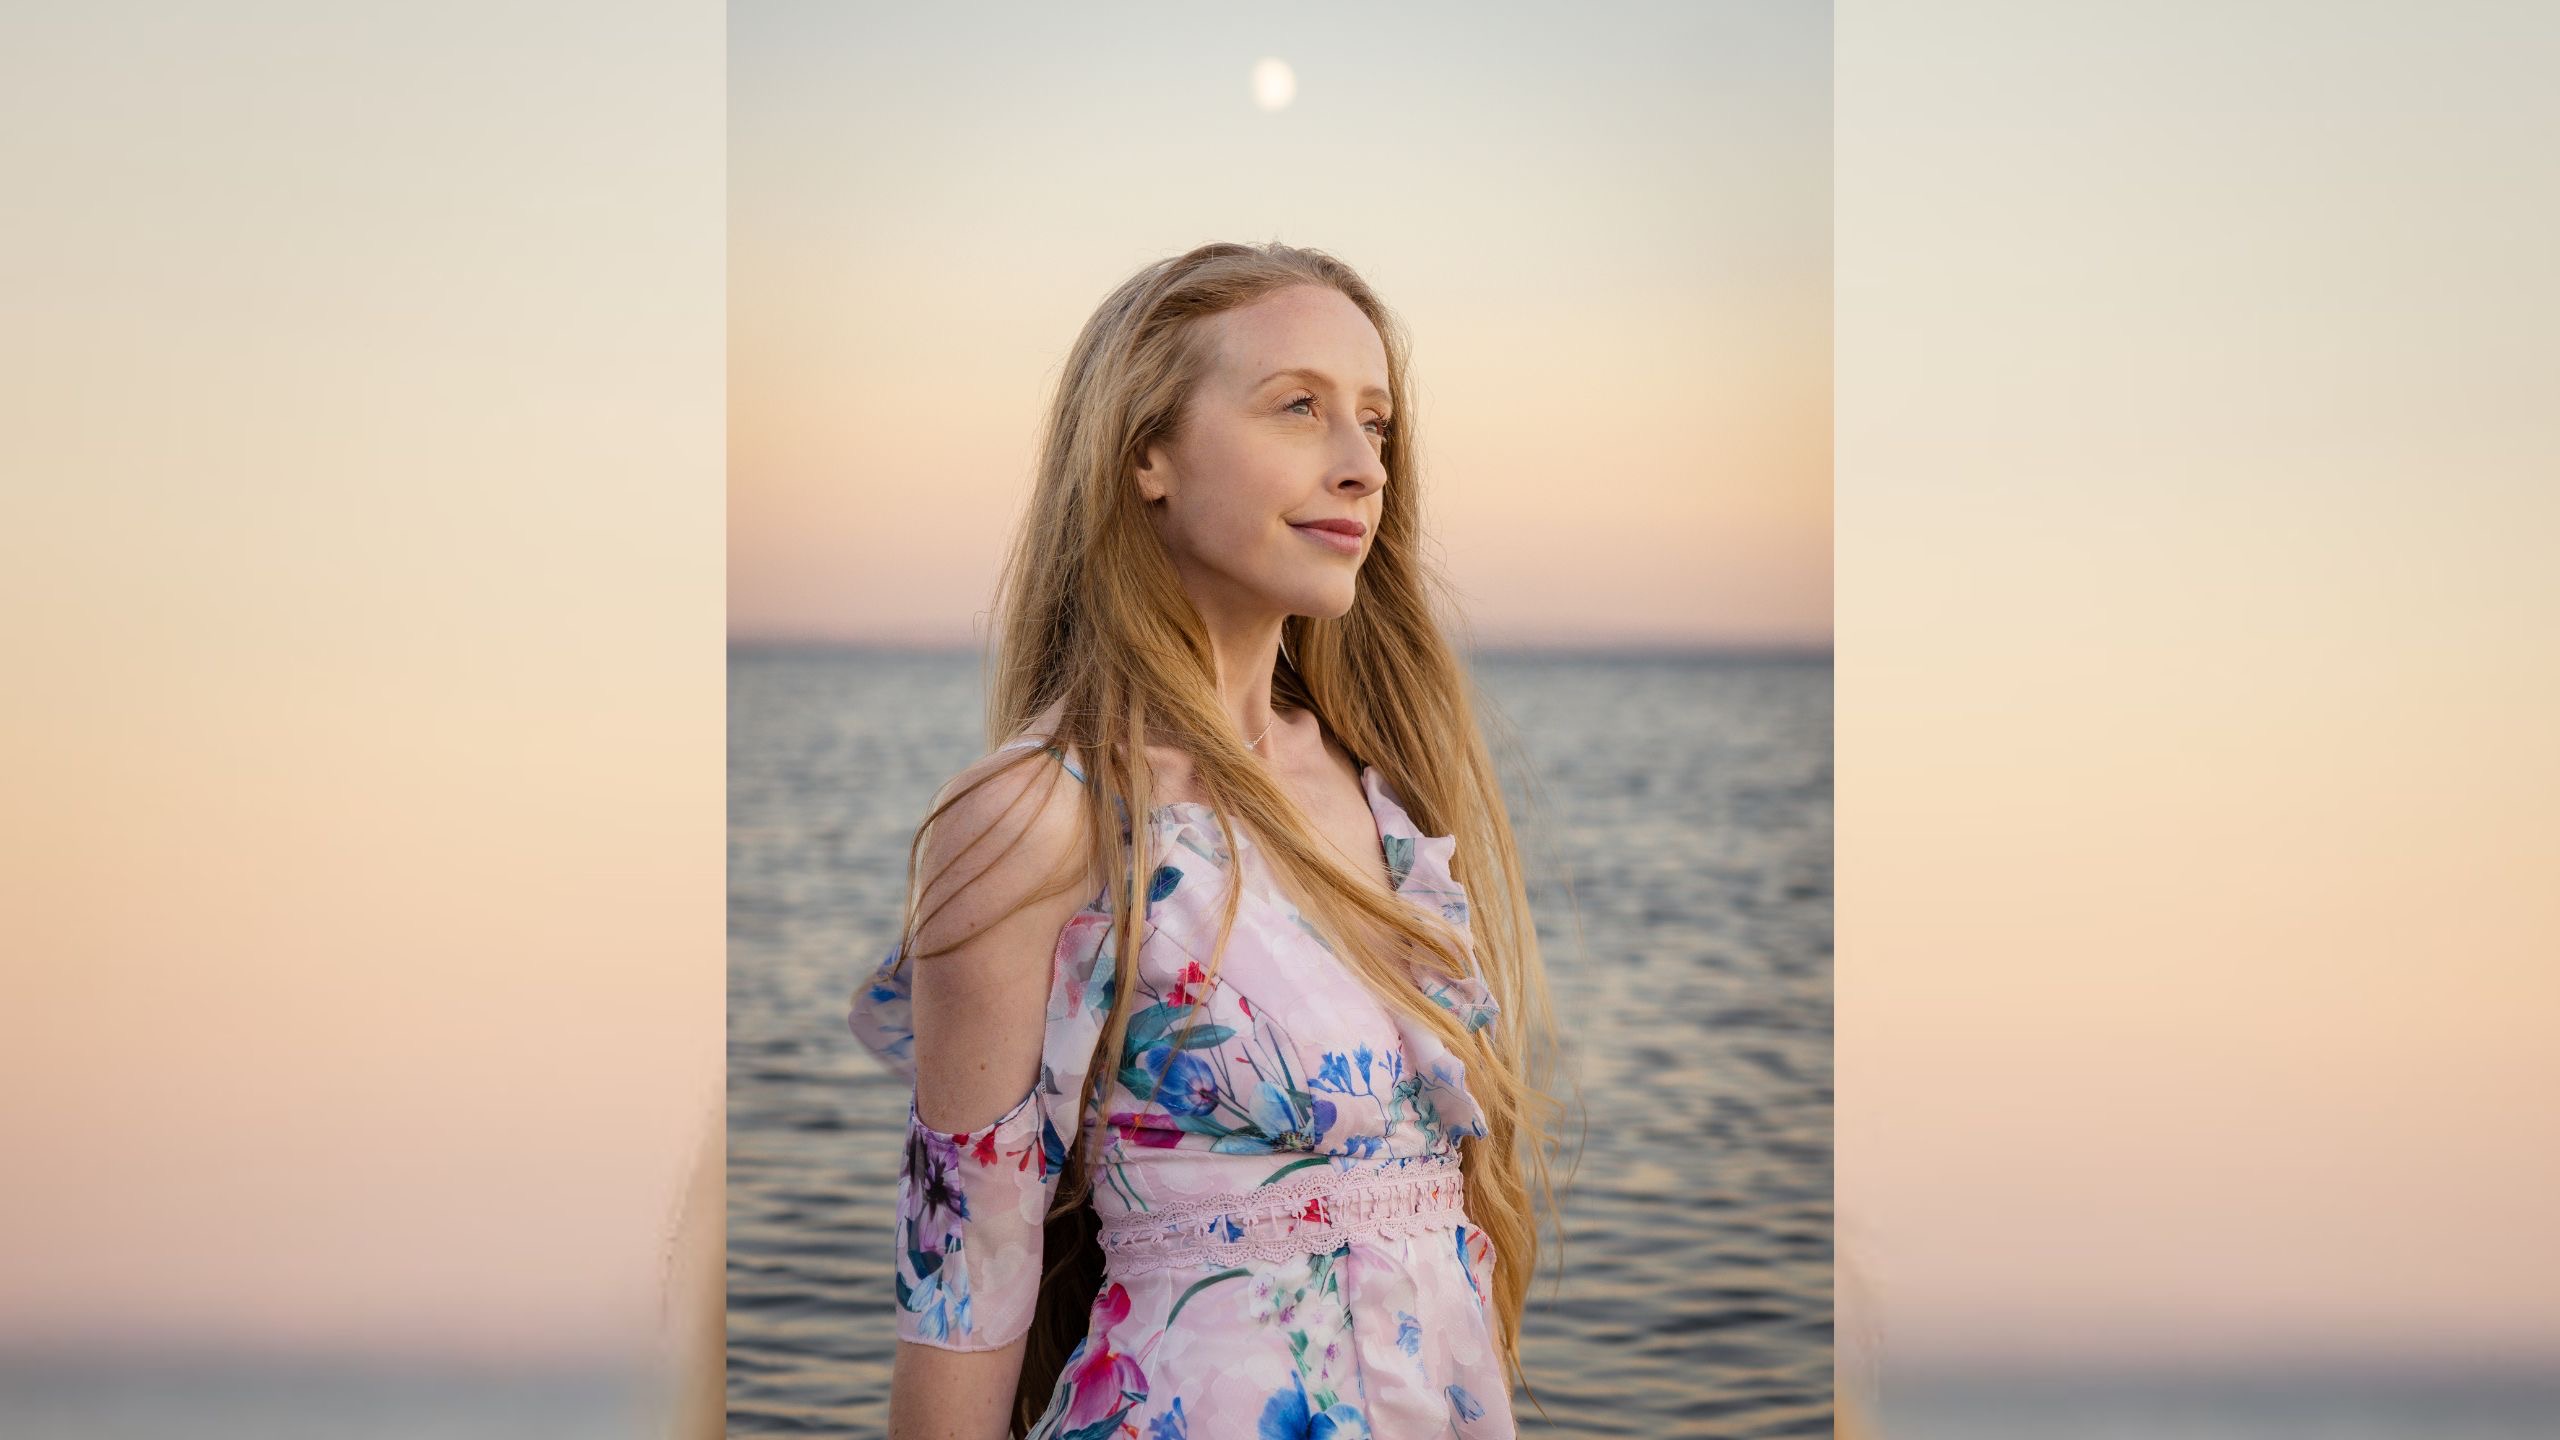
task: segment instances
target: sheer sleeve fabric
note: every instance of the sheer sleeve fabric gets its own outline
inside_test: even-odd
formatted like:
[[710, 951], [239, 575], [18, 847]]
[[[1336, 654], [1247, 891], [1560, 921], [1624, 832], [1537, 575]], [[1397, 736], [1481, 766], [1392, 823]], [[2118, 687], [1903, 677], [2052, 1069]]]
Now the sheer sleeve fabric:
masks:
[[1039, 1078], [1003, 1116], [975, 1130], [945, 1131], [926, 1123], [916, 1107], [910, 971], [893, 949], [855, 1000], [849, 1022], [856, 1039], [882, 1064], [909, 1082], [905, 1140], [899, 1171], [894, 1257], [898, 1338], [954, 1351], [992, 1350], [1021, 1339], [1031, 1325], [1042, 1271], [1044, 1226], [1071, 1141], [1083, 1128], [1076, 1106], [1109, 1001], [1113, 967], [1112, 927], [1101, 896], [1064, 926], [1054, 953]]
[[1024, 1335], [1030, 1325], [1042, 1260], [1043, 1227], [1056, 1172], [1047, 1161], [1044, 1116], [1036, 1091], [1023, 1097], [1004, 1117], [977, 1131], [946, 1132], [924, 1122], [910, 1097], [905, 1148], [900, 1168], [895, 1233], [895, 1276], [899, 1338], [954, 1350], [996, 1349]]

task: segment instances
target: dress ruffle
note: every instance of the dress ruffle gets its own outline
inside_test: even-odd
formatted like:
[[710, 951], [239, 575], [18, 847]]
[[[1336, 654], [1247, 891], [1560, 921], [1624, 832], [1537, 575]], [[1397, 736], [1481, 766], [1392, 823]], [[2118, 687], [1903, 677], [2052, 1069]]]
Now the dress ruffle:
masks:
[[[1417, 966], [1413, 967], [1417, 982], [1434, 1001], [1456, 1012], [1468, 1031], [1485, 1029], [1501, 1014], [1475, 955], [1467, 892], [1454, 877], [1451, 865], [1456, 849], [1455, 836], [1423, 836], [1374, 767], [1364, 767], [1363, 783], [1379, 821], [1398, 893], [1449, 920], [1458, 933], [1467, 957], [1468, 975], [1456, 979]], [[1411, 847], [1399, 861], [1400, 842]]]
[[[1427, 997], [1456, 1014], [1470, 1033], [1492, 1026], [1501, 1014], [1475, 953], [1467, 893], [1451, 872], [1455, 837], [1422, 835], [1374, 766], [1364, 767], [1362, 781], [1378, 819], [1397, 893], [1448, 921], [1458, 933], [1468, 972], [1456, 978], [1442, 974], [1411, 958], [1407, 968]], [[1466, 1064], [1449, 1050], [1436, 1033], [1400, 1013], [1390, 1013], [1415, 1072], [1442, 1082], [1436, 1101], [1444, 1124], [1453, 1135], [1486, 1135], [1487, 1127], [1481, 1108], [1466, 1083]]]
[[911, 970], [898, 964], [902, 949], [893, 945], [867, 978], [852, 1004], [847, 1023], [854, 1038], [888, 1070], [912, 1084], [916, 1076], [912, 999]]

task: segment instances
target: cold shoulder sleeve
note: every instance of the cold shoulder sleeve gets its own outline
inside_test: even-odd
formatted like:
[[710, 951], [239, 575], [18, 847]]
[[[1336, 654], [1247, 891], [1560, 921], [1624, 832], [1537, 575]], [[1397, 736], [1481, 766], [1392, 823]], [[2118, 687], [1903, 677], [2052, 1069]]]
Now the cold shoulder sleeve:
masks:
[[892, 949], [856, 997], [849, 1019], [853, 1035], [880, 1063], [909, 1082], [905, 1140], [898, 1174], [895, 1263], [898, 1338], [954, 1351], [999, 1349], [1028, 1333], [1042, 1272], [1045, 1219], [1071, 1144], [1086, 1122], [1076, 1109], [1114, 983], [1113, 928], [1102, 896], [1064, 925], [1053, 958], [1039, 1077], [1029, 1092], [991, 1124], [969, 1131], [945, 1131], [925, 1123], [916, 1106], [911, 970]]

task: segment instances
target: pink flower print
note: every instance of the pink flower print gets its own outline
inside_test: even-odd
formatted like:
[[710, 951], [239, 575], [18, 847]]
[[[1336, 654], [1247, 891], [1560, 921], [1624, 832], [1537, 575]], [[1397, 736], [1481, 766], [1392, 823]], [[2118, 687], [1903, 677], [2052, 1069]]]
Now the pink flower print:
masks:
[[[1099, 955], [1099, 948], [1111, 922], [1109, 913], [1081, 912], [1067, 923], [1062, 933], [1060, 948], [1077, 957], [1096, 956], [1092, 969], [1107, 972], [1111, 962], [1110, 957]], [[1083, 1012], [1087, 995], [1087, 983], [1091, 973], [1078, 962], [1067, 965], [1067, 1015], [1073, 1017]]]
[[1068, 1371], [1073, 1392], [1065, 1420], [1066, 1429], [1080, 1429], [1112, 1416], [1130, 1402], [1143, 1400], [1149, 1388], [1145, 1373], [1133, 1357], [1112, 1351], [1107, 1340], [1110, 1331], [1128, 1318], [1131, 1307], [1125, 1287], [1115, 1282], [1096, 1300], [1089, 1326], [1092, 1348]]
[[1175, 1148], [1180, 1142], [1185, 1132], [1173, 1127], [1143, 1123], [1142, 1117], [1126, 1112], [1114, 1112], [1108, 1118], [1108, 1122], [1124, 1142], [1152, 1148]]

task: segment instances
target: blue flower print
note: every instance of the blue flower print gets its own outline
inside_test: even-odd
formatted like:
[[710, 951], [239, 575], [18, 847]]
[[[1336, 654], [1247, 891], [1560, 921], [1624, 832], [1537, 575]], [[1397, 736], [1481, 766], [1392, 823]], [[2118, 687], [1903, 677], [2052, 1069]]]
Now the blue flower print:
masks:
[[1152, 1097], [1171, 1114], [1197, 1116], [1208, 1115], [1218, 1102], [1219, 1092], [1215, 1071], [1208, 1063], [1188, 1051], [1176, 1052], [1161, 1044], [1139, 1053], [1138, 1068], [1151, 1082]]
[[1418, 1357], [1421, 1340], [1421, 1323], [1411, 1314], [1399, 1310], [1396, 1314], [1398, 1325], [1396, 1340], [1397, 1347], [1409, 1357]]
[[1261, 1413], [1255, 1440], [1369, 1440], [1368, 1423], [1355, 1405], [1338, 1402], [1317, 1412], [1311, 1408], [1302, 1377], [1292, 1373], [1291, 1388], [1273, 1394]]
[[1308, 1433], [1309, 1411], [1302, 1379], [1293, 1372], [1290, 1388], [1275, 1393], [1267, 1402], [1259, 1418], [1256, 1440], [1303, 1440]]
[[1339, 1052], [1326, 1052], [1318, 1070], [1308, 1081], [1308, 1089], [1341, 1093], [1354, 1093], [1350, 1073], [1350, 1060]]
[[911, 1289], [900, 1276], [899, 1285], [901, 1305], [916, 1315], [918, 1327], [923, 1334], [934, 1339], [946, 1339], [955, 1328], [965, 1333], [969, 1328], [969, 1297], [965, 1294], [954, 1297], [946, 1286], [947, 1272], [937, 1267], [935, 1272], [924, 1277]]
[[1150, 1424], [1147, 1434], [1147, 1440], [1188, 1440], [1187, 1422], [1183, 1413], [1181, 1398], [1176, 1397], [1169, 1410], [1157, 1416]]
[[1458, 1261], [1469, 1286], [1480, 1304], [1486, 1302], [1483, 1290], [1474, 1273], [1468, 1252], [1470, 1229], [1467, 1225], [1461, 1224], [1453, 1227], [1455, 1244]]
[[1313, 1150], [1338, 1118], [1336, 1108], [1330, 1100], [1316, 1099], [1305, 1091], [1288, 1091], [1266, 1080], [1258, 1085], [1252, 1095], [1249, 1114], [1255, 1131], [1268, 1148], [1284, 1150]]
[[1448, 1400], [1460, 1420], [1472, 1421], [1482, 1417], [1484, 1407], [1461, 1385], [1453, 1383], [1445, 1387]]

